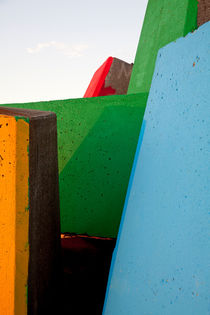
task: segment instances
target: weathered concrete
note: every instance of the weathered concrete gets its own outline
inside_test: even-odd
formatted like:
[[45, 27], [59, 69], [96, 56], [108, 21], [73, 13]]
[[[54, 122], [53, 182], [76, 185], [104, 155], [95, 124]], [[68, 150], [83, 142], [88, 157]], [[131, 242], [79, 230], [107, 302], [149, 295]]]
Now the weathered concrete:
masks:
[[144, 119], [144, 124], [135, 161], [133, 174], [130, 183], [119, 235], [112, 266], [104, 310], [104, 314], [123, 315], [149, 314], [162, 315], [190, 315], [209, 315], [210, 295], [210, 275], [209, 271], [210, 251], [210, 210], [210, 108], [209, 104], [210, 94], [210, 73], [209, 69], [210, 59], [209, 49], [210, 45], [210, 23], [207, 23], [195, 32], [170, 44], [159, 51], [154, 75]]
[[136, 93], [149, 92], [153, 75], [157, 53], [160, 48], [182, 36], [184, 36], [195, 29], [197, 25], [197, 0], [173, 0], [169, 1], [163, 0], [149, 0], [143, 26], [137, 51], [134, 65], [127, 94]]
[[54, 310], [57, 297], [56, 291], [59, 279], [60, 239], [59, 199], [58, 186], [57, 141], [56, 116], [54, 113], [15, 109], [0, 107], [0, 155], [1, 161], [0, 168], [1, 172], [0, 191], [0, 246], [1, 250], [0, 261], [0, 314], [22, 315], [26, 314], [35, 315], [45, 314]]
[[66, 232], [82, 234], [88, 234], [94, 236], [116, 237], [123, 207], [126, 192], [143, 116], [146, 104], [147, 94], [100, 97], [47, 102], [21, 104], [7, 105], [13, 107], [28, 108], [53, 111], [57, 114], [58, 124], [58, 145], [60, 194], [61, 212], [61, 228], [62, 232]]
[[95, 73], [92, 79], [84, 96], [85, 97], [107, 96], [110, 95], [123, 95], [127, 94], [128, 87], [130, 80], [133, 65], [125, 62], [117, 58], [109, 57], [103, 64]]
[[210, 0], [198, 0], [198, 9], [197, 22], [198, 26], [200, 26], [205, 23], [209, 21], [210, 19]]
[[[0, 112], [0, 202], [0, 313], [9, 315], [20, 314], [27, 315], [27, 288], [28, 266], [29, 253], [28, 244], [29, 214], [27, 210], [28, 206], [28, 181], [29, 173], [28, 156], [29, 126], [28, 122], [21, 120], [16, 121], [14, 117], [5, 116]], [[16, 269], [16, 264], [20, 266]], [[16, 188], [18, 184], [19, 189]]]
[[[122, 95], [127, 94], [127, 92], [129, 84], [132, 71], [133, 65], [125, 62], [117, 58], [113, 58], [113, 61], [108, 74], [105, 80], [104, 86], [104, 90], [111, 87], [115, 92], [112, 94], [118, 95]], [[101, 94], [104, 94], [102, 90]]]

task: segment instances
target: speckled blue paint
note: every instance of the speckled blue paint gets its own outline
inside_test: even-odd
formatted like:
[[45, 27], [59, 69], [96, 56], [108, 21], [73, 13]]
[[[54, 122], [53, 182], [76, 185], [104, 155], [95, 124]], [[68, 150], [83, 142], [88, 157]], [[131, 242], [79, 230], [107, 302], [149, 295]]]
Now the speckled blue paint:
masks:
[[124, 220], [119, 237], [114, 264], [108, 287], [104, 311], [104, 315], [202, 315], [210, 315], [210, 23], [207, 23], [193, 33], [170, 44], [160, 50], [157, 59], [156, 66], [145, 115], [146, 125], [141, 148], [138, 156], [135, 174], [132, 182], [127, 204], [124, 210]]

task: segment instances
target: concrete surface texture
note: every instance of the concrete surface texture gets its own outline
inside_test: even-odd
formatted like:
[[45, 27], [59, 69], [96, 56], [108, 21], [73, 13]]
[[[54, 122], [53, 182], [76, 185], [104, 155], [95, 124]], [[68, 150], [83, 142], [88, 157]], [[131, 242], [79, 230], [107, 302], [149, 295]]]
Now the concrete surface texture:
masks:
[[93, 76], [85, 94], [84, 97], [94, 97], [98, 96], [119, 95], [123, 95], [127, 94], [128, 87], [133, 66], [133, 65], [123, 61], [117, 58], [109, 57], [95, 73]]
[[198, 26], [200, 26], [205, 23], [209, 21], [210, 19], [210, 0], [198, 0], [198, 7], [197, 22]]
[[132, 93], [149, 92], [153, 75], [157, 53], [160, 48], [182, 36], [184, 36], [195, 29], [197, 25], [197, 0], [174, 0], [170, 1], [162, 0], [149, 0], [139, 42], [134, 65], [128, 90], [128, 94]]
[[29, 168], [28, 157], [29, 129], [29, 123], [22, 119], [17, 119], [11, 116], [6, 116], [0, 112], [0, 168], [1, 172], [0, 189], [0, 210], [1, 214], [0, 219], [0, 281], [0, 314], [14, 315], [16, 309], [16, 314], [27, 315], [27, 289], [28, 267], [29, 254], [28, 239], [29, 222], [28, 201], [28, 188]]
[[28, 108], [42, 110], [52, 111], [57, 114], [58, 126], [58, 147], [59, 169], [60, 196], [61, 216], [61, 230], [63, 233], [68, 232], [95, 236], [116, 237], [118, 230], [129, 178], [147, 99], [147, 94], [136, 94], [138, 95], [113, 96], [94, 98], [87, 98], [59, 101], [7, 105], [11, 107]]
[[58, 179], [56, 117], [54, 113], [15, 109], [0, 107], [0, 114], [0, 145], [1, 157], [0, 209], [1, 213], [0, 222], [0, 240], [1, 244], [0, 267], [0, 314], [28, 314], [33, 315], [43, 314], [47, 311], [52, 312], [55, 308], [57, 297], [60, 263], [60, 227], [59, 210]]
[[103, 90], [102, 89], [101, 94], [103, 94], [107, 91], [105, 90], [111, 87], [114, 91], [113, 94], [118, 95], [122, 95], [127, 94], [128, 86], [129, 84], [132, 71], [133, 65], [125, 62], [117, 58], [113, 58], [113, 61], [108, 74], [105, 80], [104, 84], [104, 93]]
[[209, 83], [210, 79], [210, 23], [207, 23], [193, 33], [170, 44], [159, 51], [154, 75], [144, 119], [145, 128], [142, 132], [142, 143], [135, 160], [134, 175], [130, 183], [115, 253], [112, 265], [104, 310], [104, 315], [113, 314], [113, 315], [124, 314], [134, 315], [138, 314], [175, 315], [208, 315], [210, 302], [210, 278], [209, 269], [210, 253], [209, 249], [210, 243], [209, 233], [210, 229], [210, 169], [209, 165], [210, 157], [210, 109], [209, 105], [210, 93]]

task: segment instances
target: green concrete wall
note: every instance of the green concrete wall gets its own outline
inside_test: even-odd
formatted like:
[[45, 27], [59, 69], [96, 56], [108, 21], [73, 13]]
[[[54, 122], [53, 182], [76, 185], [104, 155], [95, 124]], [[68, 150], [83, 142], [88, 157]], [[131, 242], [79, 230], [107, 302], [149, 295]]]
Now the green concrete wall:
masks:
[[59, 176], [60, 188], [61, 218], [61, 232], [84, 233], [95, 236], [116, 237], [123, 207], [128, 183], [139, 134], [147, 99], [147, 94], [132, 95], [112, 96], [96, 98], [88, 98], [46, 102], [5, 105], [11, 107], [36, 109], [39, 110], [52, 111], [57, 114], [58, 136]]
[[158, 50], [164, 46], [180, 37], [184, 36], [188, 33], [194, 30], [197, 26], [197, 0], [149, 0], [144, 21], [134, 65], [128, 90], [128, 94], [149, 92], [153, 74]]

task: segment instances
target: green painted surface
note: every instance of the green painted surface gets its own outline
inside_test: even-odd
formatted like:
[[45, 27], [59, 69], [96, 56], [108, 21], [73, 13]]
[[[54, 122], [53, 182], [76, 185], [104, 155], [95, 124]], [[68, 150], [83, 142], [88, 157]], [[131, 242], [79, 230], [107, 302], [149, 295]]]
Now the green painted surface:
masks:
[[60, 193], [61, 211], [61, 228], [62, 232], [80, 233], [86, 233], [90, 235], [112, 237], [116, 237], [123, 207], [128, 183], [139, 134], [142, 120], [146, 104], [148, 94], [137, 94], [135, 95], [109, 96], [108, 97], [76, 99], [59, 101], [5, 105], [4, 106], [42, 110], [55, 112], [57, 114], [58, 132], [58, 144]]
[[178, 38], [183, 36], [192, 31], [197, 27], [197, 0], [149, 0], [144, 21], [134, 65], [128, 90], [128, 94], [149, 92], [153, 75], [157, 53], [159, 49]]

